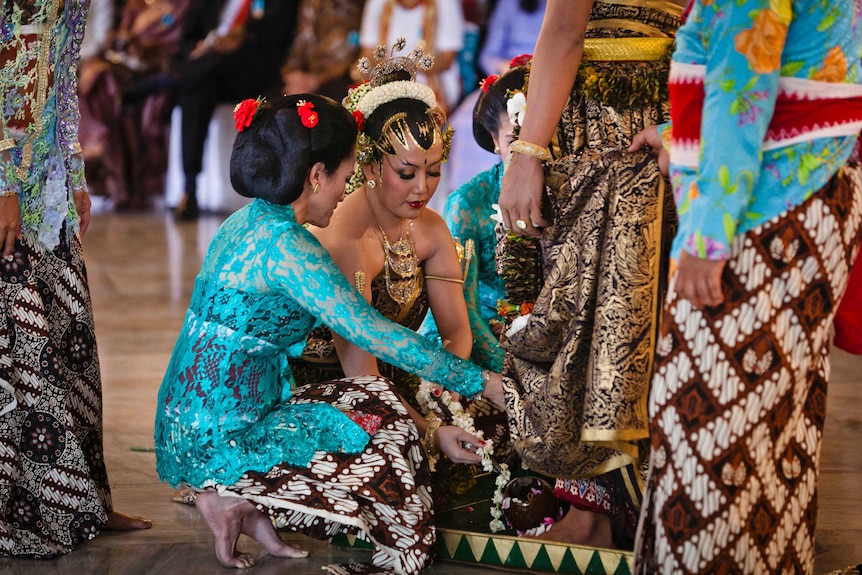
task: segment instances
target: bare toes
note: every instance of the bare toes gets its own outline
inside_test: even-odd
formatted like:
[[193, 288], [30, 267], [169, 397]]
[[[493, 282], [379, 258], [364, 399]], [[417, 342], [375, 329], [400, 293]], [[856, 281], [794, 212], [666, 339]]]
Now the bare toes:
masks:
[[254, 557], [250, 554], [237, 552], [233, 555], [225, 558], [218, 557], [219, 561], [223, 566], [228, 567], [242, 569], [248, 568], [254, 566], [255, 561]]
[[237, 552], [234, 558], [236, 562], [234, 566], [241, 569], [252, 567], [255, 563], [255, 558], [250, 554]]
[[128, 515], [120, 512], [113, 511], [107, 514], [109, 515], [105, 529], [110, 530], [131, 530], [148, 529], [152, 527], [152, 521], [148, 519], [140, 517]]
[[284, 558], [303, 558], [308, 556], [309, 554], [308, 550], [299, 546], [288, 544], [284, 544], [283, 548], [274, 552], [271, 552], [272, 555]]

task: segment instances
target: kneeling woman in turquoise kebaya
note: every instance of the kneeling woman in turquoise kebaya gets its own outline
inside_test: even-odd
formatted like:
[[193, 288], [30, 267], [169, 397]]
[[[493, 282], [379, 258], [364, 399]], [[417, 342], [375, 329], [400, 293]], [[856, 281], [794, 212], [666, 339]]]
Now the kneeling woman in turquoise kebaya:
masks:
[[[236, 551], [236, 540], [242, 532], [259, 541], [273, 556], [304, 557], [307, 551], [282, 541], [272, 525], [326, 540], [338, 532], [354, 533], [374, 543], [373, 562], [375, 569], [414, 574], [426, 565], [435, 541], [427, 465], [417, 428], [389, 381], [376, 375], [348, 378], [295, 387], [287, 359], [301, 354], [309, 332], [320, 324], [385, 361], [469, 397], [482, 393], [483, 381], [500, 377], [450, 354], [411, 331], [381, 317], [347, 281], [329, 255], [302, 224], [326, 226], [354, 169], [356, 126], [349, 112], [333, 101], [317, 95], [287, 96], [271, 102], [245, 101], [236, 110], [238, 134], [231, 159], [231, 181], [237, 192], [256, 199], [227, 219], [214, 238], [195, 285], [189, 309], [159, 394], [155, 431], [158, 474], [164, 481], [198, 490], [196, 505], [215, 535], [217, 559], [226, 566], [248, 567], [254, 558]], [[463, 446], [480, 441], [456, 427], [428, 438], [457, 462], [476, 463], [480, 457]], [[334, 573], [353, 573], [356, 566], [332, 566]]]

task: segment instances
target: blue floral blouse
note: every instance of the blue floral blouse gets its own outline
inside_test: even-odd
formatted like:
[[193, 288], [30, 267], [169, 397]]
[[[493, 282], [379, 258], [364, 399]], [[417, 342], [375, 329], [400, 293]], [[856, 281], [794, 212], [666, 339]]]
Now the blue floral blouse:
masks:
[[[704, 97], [696, 167], [681, 161], [671, 145], [671, 176], [680, 222], [671, 256], [678, 259], [681, 249], [705, 259], [727, 259], [732, 239], [799, 204], [823, 187], [847, 160], [857, 140], [856, 134], [818, 134], [784, 145], [764, 146], [779, 94], [795, 87], [802, 91], [833, 90], [835, 86], [860, 83], [860, 38], [858, 5], [846, 0], [693, 0], [687, 20], [677, 34], [671, 77], [675, 66], [704, 67]], [[679, 123], [688, 120], [672, 110], [675, 138]], [[669, 124], [659, 128], [666, 140]]]

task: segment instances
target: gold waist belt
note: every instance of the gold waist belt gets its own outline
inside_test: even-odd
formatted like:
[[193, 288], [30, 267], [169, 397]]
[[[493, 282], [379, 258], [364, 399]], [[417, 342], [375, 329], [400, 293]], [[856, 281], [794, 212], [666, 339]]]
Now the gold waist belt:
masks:
[[674, 42], [674, 38], [586, 38], [584, 45], [583, 61], [656, 61], [665, 59]]

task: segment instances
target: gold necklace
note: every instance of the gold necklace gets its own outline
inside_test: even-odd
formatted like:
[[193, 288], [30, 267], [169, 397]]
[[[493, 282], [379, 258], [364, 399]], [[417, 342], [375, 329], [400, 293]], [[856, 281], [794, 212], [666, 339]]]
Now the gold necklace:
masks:
[[381, 234], [381, 242], [384, 253], [384, 274], [387, 291], [392, 299], [402, 306], [414, 300], [419, 290], [418, 265], [419, 261], [415, 251], [415, 244], [410, 234], [406, 219], [403, 219], [403, 234], [394, 244], [390, 242], [372, 206], [366, 188], [365, 193], [372, 216]]

